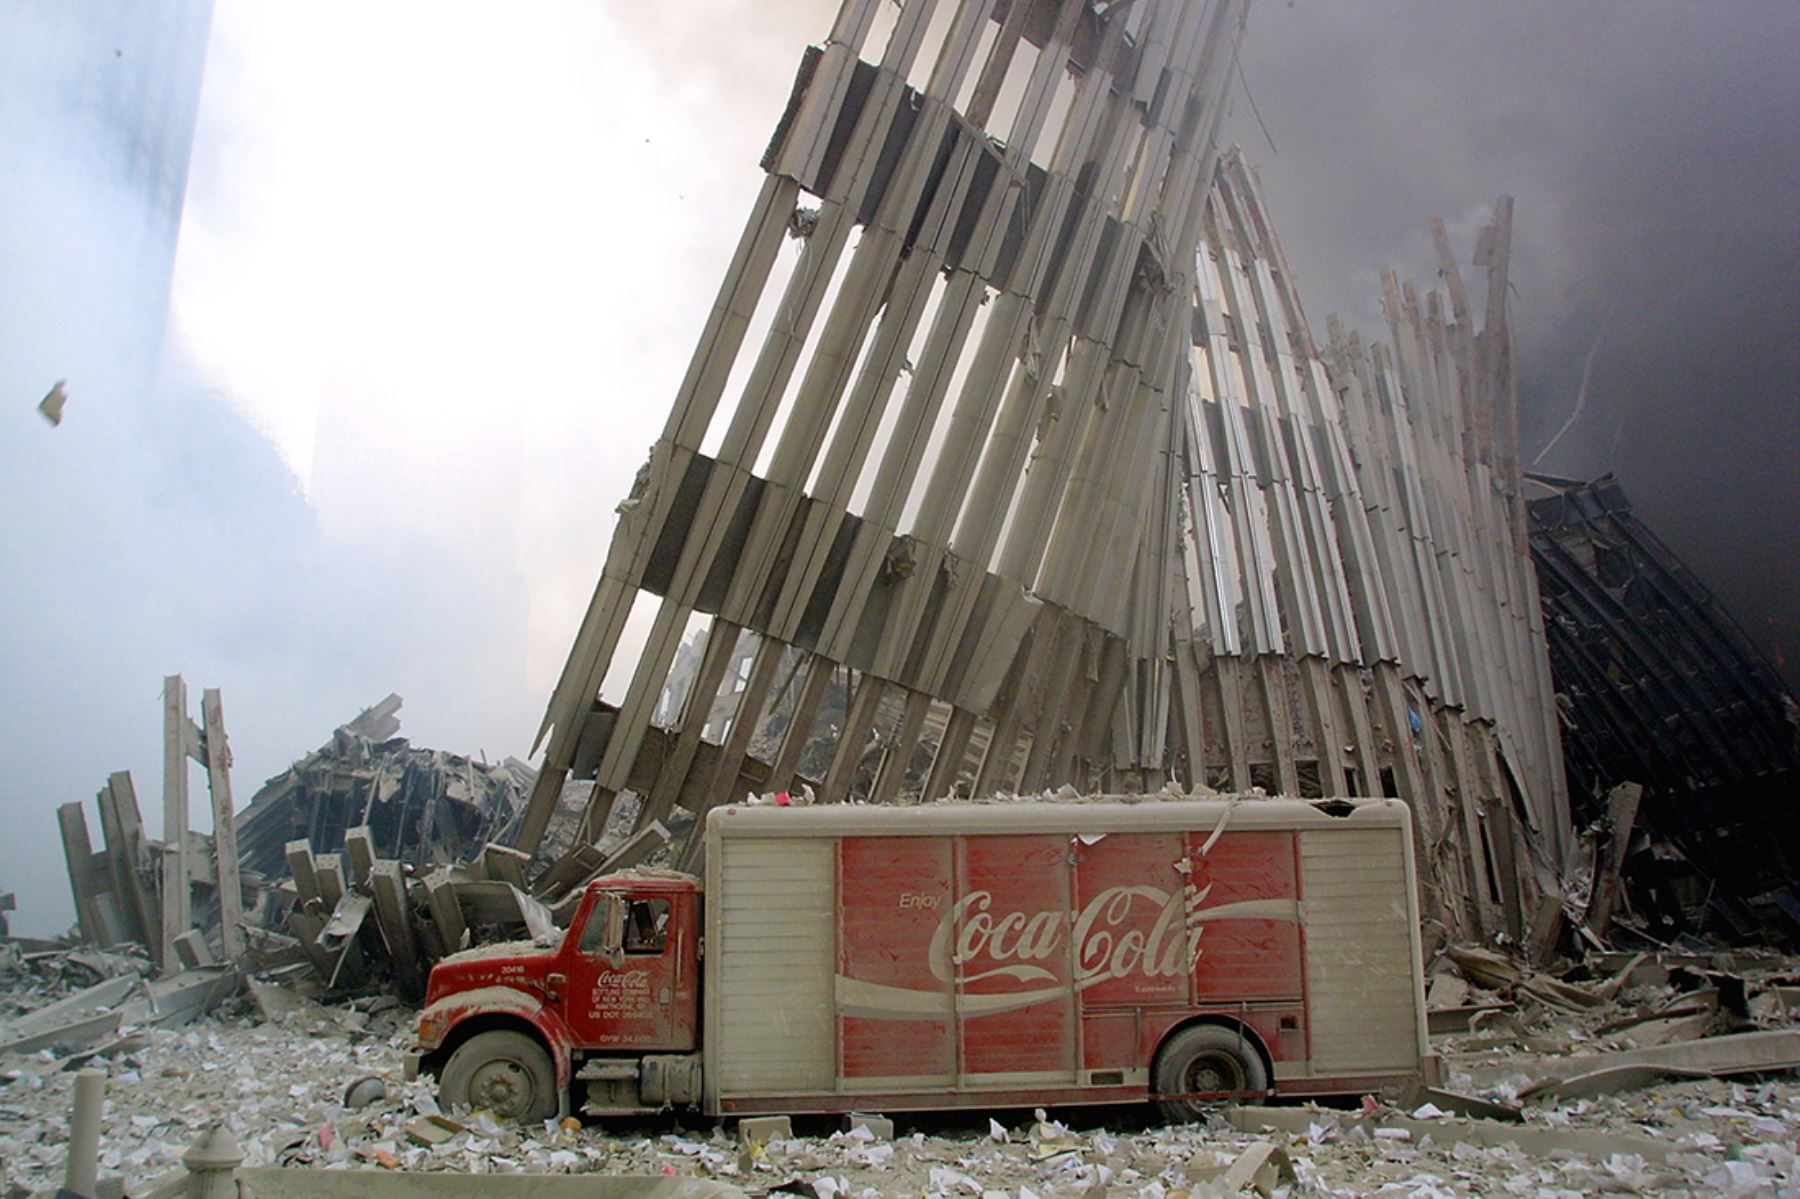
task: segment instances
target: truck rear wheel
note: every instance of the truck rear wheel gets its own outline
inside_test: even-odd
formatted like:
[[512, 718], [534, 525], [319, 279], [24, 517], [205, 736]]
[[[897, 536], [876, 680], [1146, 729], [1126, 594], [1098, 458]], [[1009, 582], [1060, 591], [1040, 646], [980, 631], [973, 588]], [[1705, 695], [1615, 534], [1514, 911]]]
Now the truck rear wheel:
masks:
[[533, 1039], [516, 1031], [496, 1030], [477, 1034], [455, 1050], [442, 1070], [440, 1092], [445, 1108], [461, 1105], [490, 1111], [499, 1119], [534, 1122], [554, 1117], [559, 1107], [553, 1063], [547, 1051]]
[[1181, 1031], [1167, 1041], [1157, 1058], [1153, 1076], [1153, 1087], [1160, 1111], [1169, 1122], [1192, 1122], [1203, 1117], [1209, 1102], [1180, 1096], [1234, 1092], [1260, 1092], [1268, 1090], [1267, 1073], [1258, 1050], [1245, 1032], [1217, 1025], [1196, 1025]]

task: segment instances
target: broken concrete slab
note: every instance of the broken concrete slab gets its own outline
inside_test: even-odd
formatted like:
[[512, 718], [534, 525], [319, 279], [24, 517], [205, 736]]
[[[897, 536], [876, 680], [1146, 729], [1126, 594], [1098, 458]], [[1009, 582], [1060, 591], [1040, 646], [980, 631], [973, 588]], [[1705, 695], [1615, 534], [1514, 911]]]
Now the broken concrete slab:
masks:
[[524, 890], [532, 861], [532, 856], [511, 847], [488, 842], [482, 849], [479, 861], [485, 877], [490, 880], [506, 882]]
[[209, 1011], [237, 991], [240, 976], [231, 967], [204, 967], [146, 983], [144, 999], [147, 1009], [140, 1018], [135, 1009], [127, 1008], [128, 1022], [153, 1024], [160, 1027], [170, 1027], [188, 1022]]
[[1469, 983], [1458, 974], [1440, 969], [1432, 975], [1429, 981], [1427, 996], [1427, 1009], [1441, 1009], [1457, 1007], [1468, 1002], [1470, 993]]
[[746, 1147], [765, 1145], [773, 1141], [790, 1139], [792, 1135], [791, 1119], [787, 1116], [768, 1116], [764, 1117], [750, 1117], [740, 1120], [737, 1126], [737, 1137], [740, 1145]]
[[182, 969], [188, 969], [209, 966], [216, 964], [213, 954], [203, 935], [197, 930], [190, 929], [170, 939], [170, 947]]
[[1442, 1112], [1474, 1118], [1516, 1123], [1523, 1120], [1523, 1109], [1517, 1106], [1463, 1093], [1425, 1085], [1409, 1088], [1401, 1103], [1408, 1111], [1416, 1111], [1428, 1104]]
[[433, 1146], [445, 1143], [464, 1131], [464, 1126], [451, 1118], [438, 1114], [416, 1116], [406, 1122], [405, 1132], [408, 1139], [427, 1146]]
[[1778, 1030], [1720, 1036], [1675, 1044], [1603, 1054], [1596, 1054], [1539, 1062], [1534, 1069], [1540, 1080], [1519, 1095], [1521, 1099], [1582, 1098], [1642, 1086], [1663, 1077], [1725, 1077], [1800, 1069], [1800, 1030]]
[[1715, 1077], [1713, 1071], [1652, 1064], [1628, 1064], [1599, 1069], [1550, 1082], [1535, 1085], [1521, 1094], [1521, 1098], [1534, 1102], [1548, 1100], [1560, 1102], [1595, 1098], [1624, 1091], [1640, 1089], [1665, 1081], [1686, 1079], [1693, 1080]]
[[1503, 990], [1516, 986], [1529, 976], [1530, 971], [1504, 955], [1494, 951], [1475, 946], [1453, 945], [1446, 950], [1446, 954], [1466, 980], [1490, 990]]
[[509, 883], [493, 881], [480, 881], [453, 885], [466, 925], [523, 925], [532, 939], [554, 939], [561, 934], [549, 909], [540, 902]]
[[1471, 1031], [1475, 1021], [1488, 1013], [1504, 1013], [1510, 1011], [1510, 1005], [1495, 1002], [1465, 1005], [1445, 1008], [1430, 1008], [1427, 1012], [1428, 1034], [1437, 1036]]
[[1226, 1119], [1233, 1127], [1245, 1132], [1278, 1131], [1296, 1136], [1307, 1136], [1314, 1125], [1327, 1120], [1347, 1132], [1360, 1128], [1372, 1137], [1380, 1129], [1401, 1131], [1416, 1145], [1428, 1137], [1437, 1145], [1461, 1143], [1483, 1147], [1513, 1146], [1532, 1155], [1577, 1154], [1599, 1161], [1617, 1154], [1636, 1154], [1648, 1161], [1664, 1162], [1676, 1149], [1671, 1143], [1629, 1134], [1595, 1133], [1478, 1120], [1420, 1119], [1396, 1115], [1365, 1117], [1307, 1107], [1279, 1108], [1246, 1106], [1227, 1108]]
[[1760, 1021], [1773, 1022], [1793, 1019], [1800, 1014], [1800, 987], [1783, 985], [1762, 987], [1749, 1001], [1750, 1012]]
[[67, 1052], [82, 1049], [115, 1033], [121, 1025], [124, 1012], [116, 1010], [76, 1017], [66, 1022], [34, 1033], [21, 1036], [0, 1044], [0, 1056], [11, 1054], [28, 1054], [52, 1048]]
[[149, 1035], [143, 1032], [133, 1032], [100, 1043], [62, 1059], [60, 1068], [65, 1071], [78, 1069], [98, 1057], [113, 1058], [123, 1054], [134, 1053], [149, 1043]]
[[5, 1030], [10, 1039], [0, 1044], [0, 1054], [23, 1054], [53, 1048], [66, 1054], [79, 1052], [105, 1040], [127, 1026], [172, 1026], [187, 1022], [216, 1005], [236, 990], [237, 974], [226, 968], [211, 968], [184, 972], [169, 978], [147, 981], [136, 975], [114, 978], [16, 1020]]
[[854, 1132], [859, 1129], [863, 1130], [876, 1140], [891, 1141], [894, 1136], [894, 1124], [892, 1120], [883, 1116], [852, 1112], [844, 1117], [843, 1126], [845, 1131]]
[[309, 1013], [323, 1010], [319, 1005], [290, 986], [252, 977], [245, 979], [245, 986], [263, 1020], [267, 1022], [278, 1022]]
[[1710, 1009], [1676, 1015], [1654, 1015], [1629, 1022], [1618, 1028], [1607, 1030], [1610, 1039], [1626, 1049], [1635, 1049], [1700, 1040], [1715, 1021], [1716, 1013]]
[[576, 894], [590, 880], [604, 873], [626, 869], [642, 864], [670, 843], [671, 833], [661, 821], [651, 820], [649, 824], [609, 851], [603, 851], [598, 844], [580, 845], [551, 865], [535, 882], [532, 888], [533, 895], [549, 900], [556, 900], [566, 895]]
[[[349, 980], [345, 971], [355, 952], [357, 939], [365, 922], [373, 911], [373, 899], [364, 893], [340, 893], [334, 905], [331, 917], [324, 925], [317, 937], [317, 945], [329, 958], [331, 966], [326, 978], [327, 985], [335, 987]], [[335, 875], [335, 860], [331, 863], [332, 869], [323, 869], [326, 859], [334, 855], [320, 855], [318, 861], [321, 866], [319, 876], [322, 881]]]
[[0, 1032], [23, 1036], [49, 1030], [114, 1007], [141, 990], [142, 977], [134, 973], [109, 979], [1, 1025]]

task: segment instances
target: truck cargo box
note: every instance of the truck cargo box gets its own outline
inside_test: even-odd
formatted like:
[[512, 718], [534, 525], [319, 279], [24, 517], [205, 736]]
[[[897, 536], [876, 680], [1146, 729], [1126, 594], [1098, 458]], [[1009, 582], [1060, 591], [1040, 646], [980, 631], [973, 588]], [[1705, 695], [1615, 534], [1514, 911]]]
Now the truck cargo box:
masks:
[[1200, 1025], [1227, 1029], [1261, 1058], [1276, 1093], [1362, 1092], [1418, 1075], [1427, 1049], [1412, 838], [1407, 807], [1395, 800], [1313, 802], [1249, 798], [1230, 800], [945, 803], [915, 806], [722, 807], [707, 818], [704, 1020], [705, 1108], [716, 1113], [1143, 1100], [1157, 1090], [1158, 1051], [1180, 1030]]

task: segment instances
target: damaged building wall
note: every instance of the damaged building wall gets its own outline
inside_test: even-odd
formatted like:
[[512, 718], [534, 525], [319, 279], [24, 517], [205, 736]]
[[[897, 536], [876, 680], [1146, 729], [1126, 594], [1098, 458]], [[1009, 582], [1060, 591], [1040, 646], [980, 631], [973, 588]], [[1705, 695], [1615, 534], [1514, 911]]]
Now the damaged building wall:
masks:
[[1385, 272], [1382, 297], [1392, 342], [1368, 346], [1331, 320], [1326, 350], [1312, 339], [1252, 173], [1234, 150], [1215, 181], [1196, 299], [1196, 362], [1184, 456], [1174, 456], [1187, 539], [1182, 562], [1197, 671], [1188, 673], [1179, 623], [1173, 655], [1178, 738], [1190, 701], [1229, 757], [1233, 732], [1247, 745], [1269, 744], [1272, 767], [1250, 758], [1250, 778], [1288, 792], [1399, 795], [1416, 811], [1427, 912], [1456, 935], [1520, 935], [1545, 927], [1538, 915], [1569, 841], [1543, 645], [1519, 499], [1507, 284], [1510, 202], [1502, 198], [1475, 254], [1485, 276], [1485, 313], [1480, 327], [1441, 222], [1434, 228], [1443, 290], [1421, 290]]
[[[1443, 295], [1386, 280], [1391, 349], [1338, 332], [1316, 349], [1249, 171], [1215, 144], [1244, 4], [846, 0], [823, 46], [808, 51], [764, 162], [767, 174], [663, 432], [625, 502], [604, 571], [545, 717], [546, 763], [513, 843], [536, 852], [570, 777], [594, 780], [574, 852], [598, 869], [593, 843], [620, 795], [635, 800], [643, 829], [751, 792], [814, 789], [822, 800], [1185, 786], [1312, 795], [1399, 794], [1417, 808], [1429, 915], [1455, 933], [1525, 935], [1554, 894], [1571, 837], [1519, 484], [1506, 273], [1511, 207], [1503, 202], [1475, 257], [1486, 286], [1480, 327], [1441, 227]], [[650, 633], [640, 648], [623, 638], [634, 611]]]
[[[1778, 677], [1699, 579], [1637, 517], [1621, 486], [1610, 477], [1589, 483], [1533, 476], [1550, 494], [1530, 501], [1531, 543], [1540, 581], [1574, 814], [1582, 826], [1600, 825], [1617, 847], [1646, 932], [1664, 941], [1701, 928], [1740, 939], [1793, 941], [1800, 933], [1800, 895], [1795, 892], [1800, 816], [1789, 801], [1800, 786], [1800, 710]], [[1643, 789], [1634, 822], [1618, 822], [1609, 813], [1608, 796], [1632, 783]]]
[[[834, 676], [847, 686], [848, 704], [819, 783], [828, 798], [846, 797], [860, 773], [869, 798], [893, 798], [929, 723], [945, 729], [921, 791], [945, 794], [961, 776], [983, 791], [1067, 774], [1051, 753], [1072, 677], [1044, 686], [1051, 656], [1068, 677], [1107, 635], [1097, 624], [1026, 589], [1046, 555], [1044, 524], [1068, 485], [1075, 427], [1102, 387], [1167, 395], [1182, 357], [1191, 274], [1231, 45], [1241, 25], [1242, 6], [1159, 5], [1112, 10], [1105, 20], [1084, 4], [948, 7], [931, 55], [922, 53], [934, 5], [846, 4], [823, 50], [810, 52], [766, 163], [770, 171], [662, 440], [628, 501], [600, 587], [550, 707], [547, 764], [517, 844], [534, 849], [565, 772], [597, 778], [590, 830], [622, 790], [646, 794], [645, 819], [657, 819], [678, 801], [696, 813], [745, 790], [793, 786]], [[677, 646], [694, 614], [713, 614], [713, 636], [680, 722], [658, 729], [649, 719]], [[598, 702], [625, 620], [639, 592], [659, 598], [652, 631], [620, 705]], [[740, 635], [759, 646], [731, 731], [716, 745], [701, 736]], [[751, 325], [767, 323], [734, 410], [719, 407]], [[785, 733], [767, 761], [747, 754], [775, 699], [787, 705]], [[1026, 471], [1032, 429], [1060, 430], [1059, 453]], [[802, 239], [784, 287], [772, 283], [776, 254], [791, 227]], [[894, 19], [878, 66], [857, 59], [879, 16]], [[994, 735], [981, 763], [964, 753], [984, 717]], [[923, 468], [942, 417], [941, 454]], [[1026, 85], [1004, 87], [1016, 57]], [[1109, 738], [1103, 721], [1083, 741]]]

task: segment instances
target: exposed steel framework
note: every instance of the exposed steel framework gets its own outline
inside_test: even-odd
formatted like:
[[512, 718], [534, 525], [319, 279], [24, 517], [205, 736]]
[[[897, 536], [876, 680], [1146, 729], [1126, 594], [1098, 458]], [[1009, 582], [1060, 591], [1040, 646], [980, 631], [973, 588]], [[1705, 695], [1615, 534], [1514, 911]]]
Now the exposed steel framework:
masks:
[[1475, 256], [1486, 287], [1480, 329], [1442, 225], [1436, 228], [1444, 293], [1385, 279], [1391, 345], [1368, 347], [1333, 324], [1327, 346], [1315, 346], [1251, 171], [1217, 143], [1245, 0], [845, 0], [822, 46], [808, 51], [764, 162], [767, 174], [661, 436], [624, 504], [605, 568], [545, 717], [546, 765], [514, 843], [537, 850], [569, 777], [595, 780], [574, 853], [545, 876], [565, 890], [604, 862], [592, 844], [620, 794], [637, 795], [639, 827], [755, 792], [812, 787], [824, 802], [1039, 790], [1254, 789], [1308, 796], [1396, 794], [1416, 809], [1426, 915], [1461, 933], [1523, 933], [1567, 854], [1569, 820], [1519, 484], [1506, 278], [1511, 204], [1502, 200]]
[[[1662, 938], [1704, 923], [1719, 931], [1764, 942], [1800, 930], [1800, 893], [1794, 886], [1800, 817], [1789, 800], [1800, 783], [1800, 710], [1781, 680], [1711, 593], [1636, 514], [1621, 486], [1609, 476], [1590, 483], [1530, 476], [1550, 492], [1530, 502], [1532, 552], [1541, 584], [1574, 813], [1583, 826], [1605, 819], [1640, 904]], [[1635, 824], [1620, 828], [1608, 810], [1613, 789], [1633, 783], [1644, 790]]]

